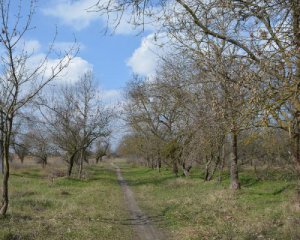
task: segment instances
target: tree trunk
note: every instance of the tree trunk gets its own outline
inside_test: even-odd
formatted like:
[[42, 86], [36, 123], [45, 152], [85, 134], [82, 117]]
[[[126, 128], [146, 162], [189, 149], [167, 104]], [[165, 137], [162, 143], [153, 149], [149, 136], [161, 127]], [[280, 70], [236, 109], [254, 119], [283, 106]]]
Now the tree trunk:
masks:
[[223, 143], [222, 150], [221, 149], [222, 153], [219, 155], [221, 155], [220, 162], [219, 171], [218, 182], [220, 183], [222, 180], [222, 176], [224, 168], [226, 155], [225, 148], [225, 143]]
[[205, 173], [204, 180], [207, 181], [208, 181], [209, 175], [209, 170], [212, 160], [213, 159], [209, 159], [209, 161], [207, 155], [206, 158]]
[[210, 181], [213, 177], [216, 171], [218, 166], [220, 163], [220, 156], [217, 156], [217, 161], [216, 161], [214, 166], [212, 170], [207, 179], [207, 181]]
[[69, 178], [71, 176], [74, 163], [75, 154], [73, 154], [70, 158], [69, 161], [68, 170], [67, 174]]
[[[295, 56], [297, 60], [296, 61], [296, 65], [295, 80], [297, 84], [294, 99], [296, 108], [295, 117], [296, 123], [294, 127], [296, 128], [294, 131], [293, 136], [292, 155], [294, 163], [297, 169], [298, 174], [300, 175], [300, 114], [299, 103], [300, 81], [300, 2], [295, 0], [296, 1], [292, 1], [293, 26], [293, 30], [296, 53]], [[298, 184], [298, 201], [300, 207], [300, 181]]]
[[254, 159], [252, 159], [251, 162], [251, 166], [253, 166], [254, 173], [256, 177], [256, 180], [260, 180], [259, 171], [258, 173], [257, 166], [256, 162], [258, 162]]
[[81, 150], [80, 156], [80, 160], [79, 173], [79, 177], [81, 180], [82, 176], [83, 167], [84, 155], [84, 150]]
[[2, 200], [2, 205], [0, 211], [0, 216], [5, 216], [7, 211], [9, 202], [8, 193], [8, 189], [9, 171], [9, 161], [5, 160], [4, 167], [3, 185]]
[[173, 173], [174, 173], [177, 178], [178, 176], [178, 168], [177, 161], [175, 160], [173, 160]]
[[3, 175], [4, 173], [4, 162], [3, 155], [3, 151], [1, 146], [3, 145], [0, 143], [1, 144], [0, 149], [0, 171]]
[[8, 189], [8, 184], [10, 173], [10, 164], [9, 166], [10, 160], [10, 154], [9, 150], [11, 138], [13, 119], [13, 117], [7, 119], [6, 132], [5, 137], [3, 133], [3, 151], [4, 171], [3, 181], [2, 194], [2, 205], [0, 211], [0, 216], [5, 216], [7, 211], [9, 202]]
[[189, 169], [183, 168], [183, 173], [185, 177], [189, 177]]
[[161, 161], [160, 157], [158, 157], [157, 162], [157, 168], [158, 172], [160, 172], [161, 166]]
[[151, 167], [154, 171], [155, 166], [153, 157], [151, 157]]
[[83, 157], [85, 163], [86, 162], [89, 166], [89, 160], [86, 153], [85, 155], [84, 153], [84, 159]]
[[0, 132], [1, 130], [0, 137], [1, 137], [0, 142], [0, 169], [2, 174], [4, 175], [4, 157], [3, 152], [4, 150], [3, 148], [4, 144], [3, 146], [4, 141], [3, 143], [4, 137], [4, 124], [3, 113], [1, 110], [0, 117]]
[[183, 171], [183, 173], [185, 177], [189, 177], [190, 171], [192, 167], [193, 166], [186, 167], [185, 163], [184, 161], [182, 165]]
[[231, 189], [235, 190], [240, 189], [240, 185], [238, 173], [238, 149], [237, 138], [237, 134], [236, 132], [232, 132], [231, 135], [231, 166], [230, 170], [231, 180]]
[[295, 164], [297, 172], [300, 174], [300, 134], [298, 133], [293, 133], [291, 136], [291, 151], [293, 163]]
[[8, 148], [10, 147], [6, 147], [6, 150], [4, 150], [4, 173], [3, 180], [2, 205], [0, 211], [0, 216], [5, 216], [8, 208], [9, 201], [8, 192], [8, 188], [9, 172], [9, 157]]
[[42, 160], [42, 167], [45, 168], [47, 164], [47, 157], [43, 157]]

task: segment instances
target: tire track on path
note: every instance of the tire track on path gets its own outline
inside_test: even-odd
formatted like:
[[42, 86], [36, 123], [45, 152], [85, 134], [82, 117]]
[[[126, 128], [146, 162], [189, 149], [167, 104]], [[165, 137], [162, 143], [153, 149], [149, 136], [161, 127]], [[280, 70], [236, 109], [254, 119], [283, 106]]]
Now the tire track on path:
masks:
[[121, 187], [124, 194], [125, 203], [127, 207], [130, 214], [131, 219], [130, 219], [136, 235], [136, 240], [167, 240], [166, 236], [153, 225], [149, 217], [142, 212], [137, 203], [134, 197], [134, 195], [132, 191], [129, 187], [126, 181], [123, 177], [121, 171], [121, 170], [116, 164], [112, 164], [116, 171], [118, 181]]

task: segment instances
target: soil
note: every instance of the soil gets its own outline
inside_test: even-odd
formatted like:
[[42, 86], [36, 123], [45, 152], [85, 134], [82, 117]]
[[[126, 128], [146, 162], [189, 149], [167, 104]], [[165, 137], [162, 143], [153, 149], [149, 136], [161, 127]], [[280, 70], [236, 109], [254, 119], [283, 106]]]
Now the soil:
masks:
[[142, 212], [137, 203], [135, 199], [134, 195], [132, 191], [129, 187], [126, 181], [123, 177], [120, 169], [116, 164], [112, 165], [115, 167], [118, 180], [124, 194], [125, 205], [126, 205], [128, 210], [130, 214], [131, 219], [130, 220], [135, 232], [135, 240], [164, 240], [168, 239], [163, 232], [153, 225], [153, 223], [149, 217]]

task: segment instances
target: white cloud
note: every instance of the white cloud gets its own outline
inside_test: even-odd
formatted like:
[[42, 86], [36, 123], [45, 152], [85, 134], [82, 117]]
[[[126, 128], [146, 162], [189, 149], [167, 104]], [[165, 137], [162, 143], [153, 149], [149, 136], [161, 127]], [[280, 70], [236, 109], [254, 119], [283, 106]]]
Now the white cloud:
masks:
[[[28, 53], [28, 54], [32, 54], [32, 53], [36, 54], [41, 51], [42, 46], [40, 42], [38, 40], [34, 39], [28, 39], [26, 40], [23, 39], [19, 40], [18, 44], [15, 45], [15, 50], [19, 53], [20, 53], [24, 51]], [[15, 38], [11, 40], [13, 43], [16, 38]], [[2, 48], [3, 49], [4, 52], [4, 49]], [[1, 46], [2, 47], [2, 44]]]
[[37, 40], [27, 40], [29, 41], [24, 41], [24, 50], [30, 53], [33, 52], [37, 52], [41, 49], [41, 45], [39, 41]]
[[[68, 67], [63, 70], [55, 81], [55, 83], [66, 83], [70, 84], [74, 83], [78, 81], [82, 75], [88, 71], [92, 71], [93, 67], [89, 62], [84, 59], [80, 57], [74, 57], [68, 66]], [[50, 76], [51, 72], [51, 68], [55, 66], [59, 63], [60, 59], [51, 59], [48, 61], [46, 75]]]
[[96, 95], [95, 98], [96, 99], [102, 102], [107, 107], [111, 109], [114, 109], [114, 111], [119, 111], [120, 109], [121, 104], [123, 100], [123, 98], [122, 91], [119, 89], [107, 89], [100, 87], [99, 87]]
[[100, 94], [101, 94], [102, 101], [103, 100], [107, 100], [105, 101], [110, 100], [108, 101], [113, 100], [117, 100], [115, 99], [119, 100], [121, 98], [122, 92], [119, 90], [113, 89], [109, 89], [111, 90], [102, 90]]
[[[68, 67], [63, 70], [58, 76], [53, 83], [73, 83], [79, 80], [82, 74], [93, 69], [93, 65], [84, 59], [80, 57], [74, 57], [69, 64]], [[27, 59], [27, 68], [29, 71], [29, 73], [35, 71], [36, 68], [41, 65], [41, 63], [45, 61], [46, 54], [42, 50], [41, 52], [42, 47], [41, 43], [37, 40], [32, 39], [30, 40], [23, 40], [17, 45], [16, 50], [20, 52], [25, 51], [32, 55]], [[52, 58], [48, 56], [47, 60], [41, 68], [39, 72], [45, 77], [43, 78], [48, 78], [52, 76], [52, 69], [60, 63], [61, 59], [59, 58]], [[64, 52], [70, 50], [74, 46], [74, 42], [56, 42], [54, 45], [54, 49]], [[85, 47], [80, 43], [81, 49]]]
[[81, 30], [85, 28], [90, 25], [94, 21], [100, 18], [100, 14], [96, 12], [87, 12], [88, 9], [95, 4], [95, 0], [82, 0], [78, 1], [64, 0], [59, 0], [61, 1], [55, 0], [51, 6], [42, 10], [42, 11], [46, 16], [50, 16], [59, 18], [63, 24], [70, 26], [77, 30]]
[[164, 55], [164, 53], [166, 50], [166, 46], [164, 46], [163, 41], [163, 34], [156, 36], [155, 34], [151, 34], [144, 38], [143, 37], [140, 47], [135, 50], [132, 55], [127, 62], [127, 65], [131, 68], [134, 73], [148, 77], [150, 77], [154, 75], [160, 56]]
[[[93, 65], [84, 59], [80, 57], [74, 57], [66, 68], [62, 70], [62, 71], [52, 83], [53, 84], [71, 84], [77, 82], [84, 73], [93, 69]], [[52, 69], [59, 65], [59, 63], [61, 59], [48, 58], [48, 60], [45, 65], [43, 69], [44, 69], [44, 78], [48, 78], [52, 76]], [[33, 70], [42, 62], [46, 55], [44, 53], [40, 53], [35, 55], [30, 58], [28, 63], [27, 65], [28, 69], [32, 71]]]
[[[69, 0], [52, 0], [52, 1], [49, 7], [42, 9], [43, 14], [47, 16], [58, 18], [61, 22], [63, 24], [71, 27], [78, 31], [79, 31], [89, 26], [93, 22], [99, 21], [103, 25], [107, 24], [109, 30], [117, 34], [135, 34], [139, 33], [143, 29], [136, 29], [132, 23], [132, 18], [130, 10], [123, 12], [122, 14], [118, 13], [110, 13], [108, 17], [108, 15], [104, 15], [96, 11], [97, 9], [94, 5], [98, 2], [94, 0], [80, 0], [75, 1]], [[155, 28], [153, 24], [146, 24], [143, 30], [154, 30]], [[102, 4], [106, 5], [105, 4], [107, 0], [102, 0]], [[115, 0], [110, 0], [113, 5]], [[150, 20], [146, 19], [145, 22], [151, 22]], [[116, 28], [116, 22], [118, 22], [118, 26]], [[122, 16], [121, 19], [118, 17]]]

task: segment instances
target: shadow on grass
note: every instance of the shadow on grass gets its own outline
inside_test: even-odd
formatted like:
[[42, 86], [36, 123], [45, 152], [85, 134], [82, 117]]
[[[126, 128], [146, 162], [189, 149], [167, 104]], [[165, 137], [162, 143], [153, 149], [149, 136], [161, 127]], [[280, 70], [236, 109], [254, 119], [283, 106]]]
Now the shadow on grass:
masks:
[[48, 200], [29, 199], [28, 199], [22, 199], [17, 203], [21, 208], [24, 207], [28, 207], [35, 211], [45, 211], [45, 210], [53, 208], [54, 205], [52, 201]]
[[22, 214], [16, 213], [12, 214], [6, 214], [6, 216], [4, 217], [0, 217], [0, 222], [1, 224], [5, 223], [9, 223], [13, 221], [29, 221], [33, 220], [33, 217], [29, 215]]
[[10, 232], [8, 233], [7, 234], [3, 236], [3, 240], [28, 240], [35, 239], [32, 237], [34, 236], [30, 234], [22, 235], [15, 233]]
[[249, 176], [241, 176], [240, 181], [240, 182], [242, 186], [247, 188], [250, 187], [257, 185], [261, 182], [260, 180]]
[[135, 218], [126, 218], [122, 219], [112, 218], [98, 218], [97, 221], [105, 223], [120, 225], [131, 226], [144, 225], [148, 225], [152, 223], [156, 224], [164, 224], [165, 220], [163, 215], [154, 215], [150, 216], [142, 215], [137, 215], [137, 217]]
[[272, 193], [273, 195], [277, 195], [282, 193], [287, 190], [292, 189], [296, 186], [292, 184], [288, 184], [288, 185], [282, 187]]
[[42, 179], [46, 176], [41, 175], [38, 171], [33, 170], [29, 172], [28, 172], [14, 173], [11, 174], [12, 176], [21, 177], [36, 179]]
[[[280, 187], [274, 187], [276, 188], [271, 190], [273, 191], [268, 190], [268, 191], [259, 190], [255, 190], [255, 192], [251, 191], [251, 195], [257, 195], [259, 196], [271, 198], [281, 194], [289, 190], [292, 190], [296, 188], [296, 184], [287, 184], [287, 185]], [[275, 197], [274, 200], [276, 200], [277, 201]]]
[[14, 193], [11, 195], [14, 197], [20, 198], [21, 197], [30, 197], [38, 194], [37, 192], [33, 191], [18, 191]]

